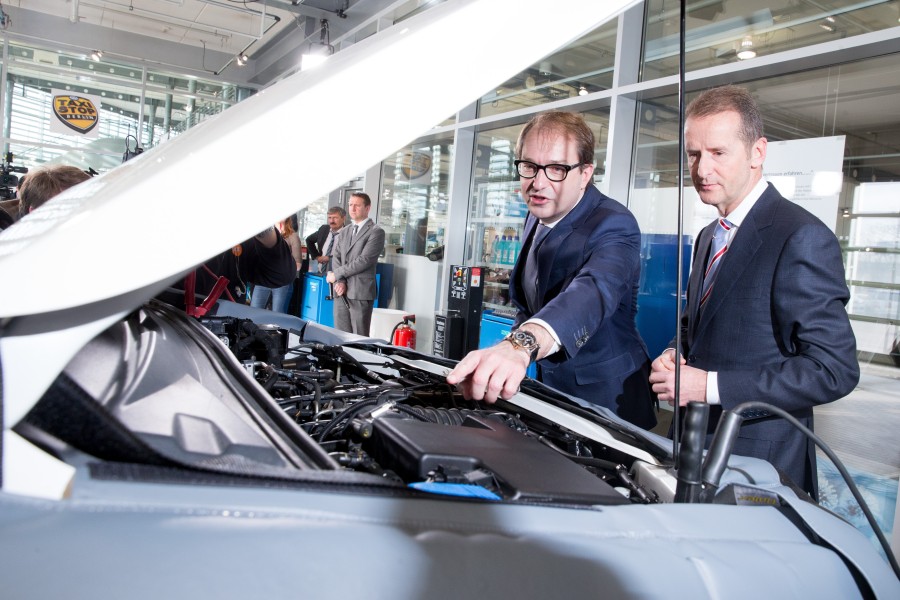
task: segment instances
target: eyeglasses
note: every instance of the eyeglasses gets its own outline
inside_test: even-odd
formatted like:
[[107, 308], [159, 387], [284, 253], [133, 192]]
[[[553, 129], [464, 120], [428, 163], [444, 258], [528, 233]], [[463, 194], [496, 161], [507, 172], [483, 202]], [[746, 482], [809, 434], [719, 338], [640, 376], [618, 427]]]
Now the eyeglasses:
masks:
[[571, 165], [559, 164], [540, 165], [529, 161], [519, 160], [514, 161], [519, 176], [529, 179], [536, 177], [539, 171], [543, 170], [548, 180], [555, 182], [563, 181], [571, 170], [584, 164], [585, 163], [576, 163]]

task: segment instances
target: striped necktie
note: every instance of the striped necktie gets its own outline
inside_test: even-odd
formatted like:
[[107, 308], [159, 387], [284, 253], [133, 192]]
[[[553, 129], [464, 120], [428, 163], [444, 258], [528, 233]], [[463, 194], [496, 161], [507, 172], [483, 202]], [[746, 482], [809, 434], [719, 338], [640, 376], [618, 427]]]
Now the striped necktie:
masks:
[[727, 242], [728, 232], [732, 229], [733, 224], [721, 217], [717, 223], [716, 229], [713, 238], [710, 256], [704, 277], [700, 305], [703, 306], [711, 293], [712, 287], [723, 258], [727, 251]]
[[[335, 232], [330, 232], [329, 235], [330, 238], [326, 248], [322, 255], [330, 257], [332, 256], [332, 250], [335, 242], [336, 234]], [[323, 263], [319, 264], [319, 272], [322, 273], [326, 272], [329, 268], [331, 262], [330, 259], [328, 263]]]

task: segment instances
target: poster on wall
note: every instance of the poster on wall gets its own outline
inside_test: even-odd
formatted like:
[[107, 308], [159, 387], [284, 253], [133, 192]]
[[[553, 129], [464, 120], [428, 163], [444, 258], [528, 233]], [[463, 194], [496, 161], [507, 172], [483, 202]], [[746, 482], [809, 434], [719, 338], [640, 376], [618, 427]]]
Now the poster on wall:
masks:
[[767, 146], [767, 154], [764, 166], [764, 178], [775, 186], [784, 197], [803, 207], [821, 220], [834, 232], [836, 229], [839, 199], [843, 181], [842, 167], [845, 142], [845, 135], [815, 138], [769, 142]]
[[50, 131], [54, 133], [73, 135], [84, 138], [95, 139], [99, 137], [99, 130], [101, 98], [95, 95], [79, 94], [70, 91], [53, 89], [52, 94], [52, 101], [50, 125]]

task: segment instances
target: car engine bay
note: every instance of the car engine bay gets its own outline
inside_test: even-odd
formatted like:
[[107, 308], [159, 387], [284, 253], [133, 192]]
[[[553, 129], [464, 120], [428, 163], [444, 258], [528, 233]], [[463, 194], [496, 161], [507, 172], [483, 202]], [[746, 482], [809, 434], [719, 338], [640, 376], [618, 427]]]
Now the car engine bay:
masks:
[[[357, 484], [420, 493], [501, 501], [571, 505], [615, 505], [666, 501], [665, 485], [635, 477], [634, 467], [645, 463], [634, 456], [644, 453], [665, 464], [666, 454], [641, 437], [531, 380], [523, 382], [523, 392], [593, 422], [620, 441], [616, 448], [577, 433], [548, 418], [503, 401], [492, 405], [468, 401], [444, 379], [453, 362], [370, 341], [335, 343], [303, 340], [304, 332], [230, 316], [190, 317], [166, 304], [153, 301], [98, 336], [74, 358], [16, 431], [64, 460], [74, 452], [109, 476], [117, 465], [130, 464], [304, 484]], [[622, 451], [633, 446], [641, 452]]]
[[529, 419], [498, 405], [467, 401], [439, 375], [403, 359], [407, 352], [393, 347], [378, 347], [354, 354], [352, 345], [328, 345], [311, 342], [288, 345], [288, 330], [232, 317], [201, 318], [201, 323], [223, 341], [284, 412], [344, 468], [375, 474], [435, 493], [501, 499], [599, 504], [649, 503], [660, 500], [657, 494], [634, 483], [620, 457], [611, 458], [611, 451], [574, 434], [551, 422]]

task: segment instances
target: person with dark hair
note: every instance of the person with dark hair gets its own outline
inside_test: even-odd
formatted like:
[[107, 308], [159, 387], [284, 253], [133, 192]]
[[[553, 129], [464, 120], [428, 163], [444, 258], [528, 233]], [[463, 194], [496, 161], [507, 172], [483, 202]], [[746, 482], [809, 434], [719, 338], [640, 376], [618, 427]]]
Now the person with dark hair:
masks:
[[322, 273], [327, 272], [338, 234], [345, 223], [346, 211], [338, 206], [333, 206], [328, 209], [327, 216], [327, 222], [321, 226], [318, 230], [306, 238], [309, 258], [316, 261], [318, 265], [317, 272]]
[[347, 208], [352, 222], [340, 230], [332, 257], [332, 270], [328, 271], [326, 278], [328, 282], [334, 284], [334, 322], [337, 329], [365, 336], [369, 335], [371, 319], [377, 292], [376, 273], [377, 261], [385, 246], [385, 231], [369, 218], [371, 198], [363, 192], [354, 192], [350, 197]]
[[291, 253], [295, 261], [297, 270], [299, 271], [303, 263], [302, 248], [302, 244], [298, 235], [293, 226], [293, 221], [291, 217], [287, 217], [278, 223], [278, 228], [283, 238], [291, 249]]
[[17, 194], [19, 201], [18, 218], [25, 216], [61, 192], [92, 177], [88, 173], [74, 166], [62, 165], [54, 165], [39, 168], [32, 170], [21, 179], [17, 190]]
[[575, 113], [553, 111], [538, 114], [522, 129], [516, 147], [516, 166], [529, 212], [524, 225], [524, 245], [510, 276], [510, 300], [517, 312], [511, 334], [494, 347], [470, 352], [446, 378], [450, 384], [458, 385], [466, 398], [490, 402], [514, 396], [531, 363], [537, 362], [537, 378], [553, 388], [606, 408], [638, 426], [649, 429], [656, 425], [655, 401], [648, 383], [650, 360], [635, 323], [640, 267], [640, 231], [636, 220], [625, 206], [606, 196], [593, 185], [594, 161], [594, 135], [582, 116]]
[[[767, 146], [761, 114], [751, 94], [745, 88], [726, 86], [705, 91], [686, 108], [684, 138], [691, 178], [702, 202], [715, 207], [720, 217], [703, 229], [695, 241], [686, 305], [681, 325], [681, 349], [674, 342], [653, 363], [650, 381], [660, 400], [675, 403], [675, 360], [681, 361], [678, 403], [705, 402], [710, 406], [710, 435], [714, 430], [723, 409], [731, 410], [747, 401], [763, 401], [788, 412], [808, 428], [813, 429], [813, 407], [842, 397], [854, 389], [859, 378], [855, 339], [845, 307], [849, 298], [838, 240], [832, 231], [812, 214], [784, 198], [762, 175]], [[816, 499], [817, 476], [814, 446], [805, 434], [777, 415], [763, 413], [744, 420], [732, 452], [768, 460]]]

